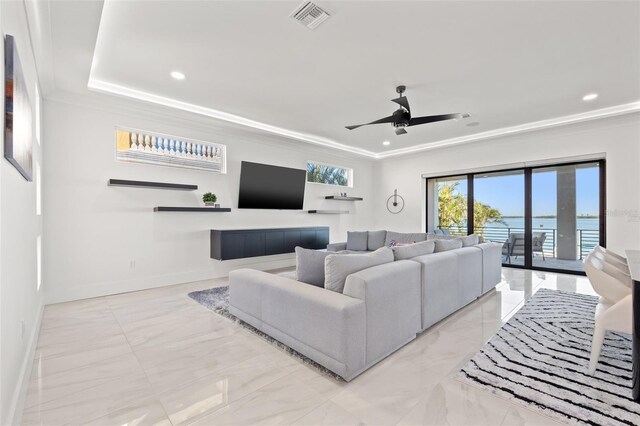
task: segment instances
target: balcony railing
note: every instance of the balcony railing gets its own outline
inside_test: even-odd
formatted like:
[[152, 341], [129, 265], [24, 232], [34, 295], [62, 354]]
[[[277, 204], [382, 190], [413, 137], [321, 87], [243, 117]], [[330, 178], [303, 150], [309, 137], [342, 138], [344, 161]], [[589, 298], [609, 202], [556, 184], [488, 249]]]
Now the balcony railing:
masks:
[[[577, 229], [576, 234], [577, 241], [576, 252], [577, 256], [582, 259], [588, 255], [599, 242], [599, 231], [591, 229]], [[524, 228], [506, 227], [497, 227], [488, 226], [475, 230], [475, 233], [482, 235], [485, 239], [493, 242], [504, 243], [509, 239], [512, 233], [524, 233]], [[557, 247], [557, 229], [551, 228], [537, 228], [532, 231], [534, 234], [545, 233], [545, 239], [542, 245], [542, 251], [545, 256], [556, 257]], [[456, 227], [448, 228], [451, 235], [465, 235], [466, 233]]]

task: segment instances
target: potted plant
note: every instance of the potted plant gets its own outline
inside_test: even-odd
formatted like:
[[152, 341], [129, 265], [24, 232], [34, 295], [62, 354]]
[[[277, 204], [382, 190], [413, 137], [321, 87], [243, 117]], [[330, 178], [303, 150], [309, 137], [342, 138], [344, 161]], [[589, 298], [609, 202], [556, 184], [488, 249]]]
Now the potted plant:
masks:
[[215, 206], [215, 204], [217, 200], [217, 196], [210, 192], [208, 192], [204, 194], [202, 198], [205, 205], [206, 206]]

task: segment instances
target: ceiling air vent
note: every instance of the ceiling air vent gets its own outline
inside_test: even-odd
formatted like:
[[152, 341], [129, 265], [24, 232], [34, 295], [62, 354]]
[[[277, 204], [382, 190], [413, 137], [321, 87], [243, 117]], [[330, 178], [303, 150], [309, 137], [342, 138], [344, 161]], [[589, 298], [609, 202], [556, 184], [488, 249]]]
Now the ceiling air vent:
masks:
[[317, 5], [312, 2], [306, 1], [294, 10], [290, 16], [297, 21], [310, 29], [314, 29], [330, 17], [329, 13]]

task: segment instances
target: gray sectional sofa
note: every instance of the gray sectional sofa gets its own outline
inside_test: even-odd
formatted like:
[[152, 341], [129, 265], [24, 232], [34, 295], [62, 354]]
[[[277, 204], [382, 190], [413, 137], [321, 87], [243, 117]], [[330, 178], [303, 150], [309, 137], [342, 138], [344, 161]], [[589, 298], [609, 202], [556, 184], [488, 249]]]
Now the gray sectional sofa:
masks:
[[[379, 361], [414, 339], [417, 334], [475, 300], [495, 287], [501, 280], [501, 243], [478, 243], [458, 248], [462, 243], [457, 241], [435, 242], [393, 249], [397, 259], [401, 251], [405, 254], [418, 247], [423, 251], [432, 248], [435, 252], [414, 257], [407, 260], [394, 260], [348, 274], [341, 292], [313, 285], [307, 285], [296, 280], [255, 270], [243, 269], [232, 271], [229, 276], [230, 296], [230, 313], [308, 357], [349, 381]], [[432, 240], [431, 234], [403, 234], [385, 231], [384, 243], [399, 242], [409, 243]], [[328, 251], [335, 251], [342, 264], [350, 257], [342, 258], [346, 244], [329, 244]], [[352, 250], [350, 256], [367, 257], [368, 245], [366, 250]], [[381, 258], [390, 249], [385, 246], [376, 250], [377, 258]], [[371, 233], [377, 245], [381, 240], [380, 230]]]

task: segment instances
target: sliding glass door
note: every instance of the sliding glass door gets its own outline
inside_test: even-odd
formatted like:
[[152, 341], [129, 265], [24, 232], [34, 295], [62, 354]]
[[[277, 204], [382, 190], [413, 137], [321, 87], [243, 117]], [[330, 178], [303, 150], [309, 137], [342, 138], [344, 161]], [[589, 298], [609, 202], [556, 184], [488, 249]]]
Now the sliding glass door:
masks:
[[503, 243], [503, 264], [525, 265], [525, 241], [524, 237], [525, 227], [525, 191], [524, 169], [477, 174], [473, 175], [474, 203], [474, 233], [481, 235], [487, 240]]
[[431, 209], [434, 220], [433, 225], [434, 232], [439, 233], [455, 235], [467, 235], [468, 223], [468, 188], [467, 175], [457, 176], [438, 178], [430, 180], [429, 184], [432, 186]]
[[575, 273], [583, 273], [582, 260], [597, 244], [605, 246], [604, 199], [605, 161], [596, 161], [531, 167], [431, 178], [427, 179], [427, 228], [429, 232], [457, 235], [476, 234], [482, 235], [485, 240], [502, 244], [503, 265], [508, 266]]
[[583, 271], [582, 260], [600, 241], [600, 165], [596, 162], [536, 168], [532, 170], [532, 233], [531, 244], [533, 256], [532, 263], [536, 267], [579, 271]]

